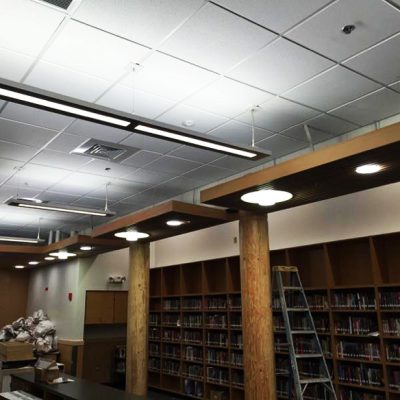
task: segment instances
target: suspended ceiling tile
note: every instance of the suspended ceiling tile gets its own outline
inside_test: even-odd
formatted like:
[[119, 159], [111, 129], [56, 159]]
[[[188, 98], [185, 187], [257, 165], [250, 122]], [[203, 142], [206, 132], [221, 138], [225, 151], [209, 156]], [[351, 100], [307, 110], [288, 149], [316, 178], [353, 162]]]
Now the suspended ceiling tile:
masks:
[[97, 78], [92, 75], [85, 74], [57, 65], [40, 61], [34, 68], [25, 81], [26, 84], [42, 89], [81, 100], [92, 102], [102, 93], [106, 90], [110, 83], [102, 79]]
[[121, 82], [131, 88], [135, 88], [158, 96], [178, 101], [184, 98], [218, 78], [218, 75], [179, 59], [157, 52], [155, 52], [145, 60], [142, 67], [138, 72], [130, 74]]
[[144, 183], [151, 185], [156, 185], [166, 181], [174, 177], [176, 175], [173, 173], [169, 173], [165, 171], [159, 172], [161, 171], [155, 171], [151, 170], [147, 169], [139, 169], [128, 175], [124, 177], [124, 179], [135, 182]]
[[38, 154], [35, 158], [31, 160], [31, 163], [36, 164], [52, 167], [65, 169], [66, 170], [74, 171], [80, 168], [84, 165], [90, 162], [90, 158], [72, 154], [67, 154], [51, 150], [45, 149]]
[[82, 196], [93, 190], [98, 188], [103, 187], [108, 183], [110, 179], [106, 177], [102, 176], [79, 172], [74, 172], [62, 180], [58, 183], [50, 187], [48, 191], [57, 192], [62, 192], [69, 193], [73, 195], [78, 195]]
[[400, 107], [400, 94], [388, 89], [383, 89], [362, 98], [337, 109], [332, 111], [332, 114], [352, 121], [360, 125], [366, 125], [399, 113]]
[[[350, 1], [337, 1], [313, 17], [291, 31], [286, 35], [290, 38], [337, 61], [341, 61], [361, 51], [398, 32], [400, 23], [400, 13], [386, 2], [382, 0], [354, 0]], [[342, 27], [349, 24], [354, 24], [357, 28], [348, 36], [341, 31]]]
[[357, 129], [360, 126], [339, 118], [326, 114], [322, 114], [314, 118], [306, 123], [316, 129], [330, 134], [334, 136]]
[[133, 88], [122, 85], [115, 85], [98, 100], [97, 104], [125, 112], [133, 114], [132, 117], [139, 116], [146, 118], [153, 119], [175, 104], [173, 101], [138, 90], [134, 90]]
[[67, 133], [78, 135], [82, 138], [91, 138], [117, 143], [127, 138], [131, 133], [128, 131], [92, 122], [78, 119], [67, 129]]
[[400, 33], [392, 38], [385, 41], [352, 58], [343, 64], [365, 75], [385, 84], [389, 84], [400, 79]]
[[144, 47], [75, 21], [70, 20], [64, 29], [56, 38], [50, 47], [43, 56], [43, 60], [93, 76], [106, 80], [113, 81], [121, 77], [127, 70], [128, 65], [131, 63], [140, 62], [143, 57], [148, 53], [149, 49]]
[[396, 83], [392, 85], [391, 84], [391, 88], [398, 91], [399, 93], [400, 91], [400, 82], [398, 82]]
[[198, 181], [186, 178], [181, 176], [169, 181], [165, 185], [161, 185], [151, 190], [156, 193], [161, 192], [169, 198], [173, 196], [176, 196], [185, 192], [193, 189], [198, 187], [199, 185]]
[[[108, 199], [112, 201], [119, 201], [128, 197], [146, 190], [151, 186], [148, 184], [130, 181], [123, 179], [115, 179], [108, 185], [107, 193]], [[105, 187], [96, 189], [88, 193], [88, 197], [99, 198], [105, 199], [106, 194]]]
[[279, 94], [310, 78], [319, 73], [334, 65], [333, 62], [287, 40], [281, 37], [241, 64], [227, 75], [241, 81], [271, 92]]
[[164, 154], [180, 146], [179, 144], [169, 141], [156, 138], [152, 138], [152, 137], [140, 134], [133, 134], [121, 142], [121, 144], [141, 149], [150, 151]]
[[6, 106], [3, 110], [0, 115], [5, 118], [20, 122], [43, 127], [50, 129], [56, 130], [60, 130], [68, 126], [73, 120], [73, 118], [68, 117], [55, 113], [42, 110], [32, 107], [26, 106], [19, 104], [8, 102]]
[[[308, 139], [303, 125], [298, 125], [282, 132], [282, 136], [283, 135], [305, 142], [307, 145]], [[312, 139], [312, 143], [315, 144], [332, 138], [333, 135], [316, 129], [309, 125], [309, 131]]]
[[328, 71], [295, 88], [283, 95], [287, 98], [323, 111], [327, 111], [375, 90], [381, 86], [374, 82], [359, 75], [340, 66], [336, 66]]
[[0, 159], [0, 180], [1, 182], [9, 177], [18, 170], [18, 168], [22, 167], [23, 163], [19, 161], [4, 159]]
[[7, 50], [3, 48], [0, 48], [0, 77], [6, 79], [14, 81], [20, 81], [26, 73], [31, 65], [33, 64], [34, 58], [23, 54]]
[[308, 146], [308, 143], [296, 140], [280, 135], [276, 135], [271, 137], [257, 143], [257, 146], [265, 148], [272, 152], [272, 157], [275, 158], [281, 157], [290, 153], [292, 153], [302, 149]]
[[268, 31], [226, 11], [210, 3], [208, 3], [175, 33], [161, 46], [161, 50], [165, 52], [179, 57], [183, 59], [218, 72], [226, 71], [240, 61], [265, 45], [276, 37], [276, 35]]
[[54, 137], [57, 133], [56, 131], [50, 130], [43, 128], [36, 127], [21, 123], [0, 118], [0, 140], [8, 141], [9, 142], [31, 146], [37, 148], [41, 147]]
[[188, 146], [183, 146], [171, 152], [170, 155], [173, 156], [185, 159], [202, 163], [207, 163], [215, 160], [223, 156], [219, 153], [215, 152], [206, 150], [198, 149]]
[[274, 31], [281, 33], [287, 30], [324, 6], [332, 1], [330, 0], [315, 0], [311, 2], [307, 0], [298, 0], [294, 2], [291, 0], [249, 0], [245, 1], [239, 0], [215, 0], [216, 3], [226, 8]]
[[70, 204], [77, 200], [80, 196], [76, 194], [71, 194], [66, 192], [62, 193], [63, 192], [44, 191], [37, 197], [41, 199], [41, 200], [59, 203], [66, 204]]
[[210, 165], [205, 165], [201, 167], [189, 172], [184, 175], [184, 177], [198, 181], [200, 186], [207, 183], [216, 181], [222, 179], [226, 177], [234, 174], [235, 173], [231, 170]]
[[229, 169], [236, 172], [245, 170], [256, 167], [256, 166], [261, 165], [267, 162], [267, 159], [263, 159], [258, 161], [254, 161], [242, 159], [235, 157], [230, 156], [226, 156], [212, 163], [211, 165], [216, 166], [223, 168]]
[[146, 169], [163, 172], [164, 171], [171, 173], [181, 174], [189, 171], [193, 169], [201, 166], [202, 164], [195, 162], [187, 160], [169, 156], [165, 156], [147, 165]]
[[57, 138], [52, 141], [46, 148], [50, 150], [54, 150], [56, 151], [68, 153], [80, 145], [85, 141], [88, 139], [72, 134], [62, 133], [61, 135], [57, 136]]
[[124, 165], [114, 162], [109, 162], [95, 159], [80, 168], [80, 172], [89, 173], [103, 176], [109, 179], [122, 177], [132, 173], [136, 169], [130, 166]]
[[[178, 130], [183, 128], [184, 129], [192, 130], [196, 132], [205, 133], [229, 120], [222, 116], [203, 111], [197, 108], [184, 105], [185, 104], [179, 104], [156, 119], [158, 121], [176, 126]], [[193, 126], [186, 126], [185, 122], [193, 123]]]
[[84, 0], [74, 15], [74, 18], [139, 43], [154, 47], [167, 35], [201, 6], [204, 2], [200, 0], [187, 0], [183, 2], [178, 0], [146, 1], [133, 0], [129, 1], [119, 0], [115, 1], [105, 0]]
[[[278, 132], [300, 123], [319, 114], [317, 111], [281, 98], [276, 98], [261, 105], [261, 108], [254, 113], [254, 117], [255, 125], [263, 129]], [[249, 113], [245, 113], [238, 117], [238, 119], [248, 124], [251, 124], [251, 117]]]
[[3, 141], [0, 141], [0, 158], [5, 158], [13, 160], [21, 161], [25, 162], [29, 160], [35, 153], [38, 150], [29, 146], [28, 146], [11, 143]]
[[[41, 193], [40, 189], [32, 189], [23, 185], [19, 186], [8, 185], [4, 185], [0, 187], [0, 203], [3, 203], [10, 198], [18, 196], [21, 197], [32, 198], [37, 196]], [[6, 210], [8, 210], [9, 206], [4, 206], [5, 213], [0, 213], [0, 220], [6, 216]], [[3, 168], [3, 166], [0, 159], [0, 164]]]
[[38, 55], [52, 35], [64, 17], [64, 14], [51, 8], [39, 4], [39, 3], [27, 0], [2, 0], [1, 4], [0, 23], [0, 47], [1, 47], [35, 57]]
[[[230, 141], [232, 143], [248, 145], [251, 145], [252, 141], [252, 130], [251, 126], [234, 120], [232, 120], [222, 126], [215, 129], [209, 133], [212, 136], [226, 140]], [[255, 141], [259, 141], [268, 137], [275, 134], [266, 130], [255, 127]]]
[[[93, 198], [86, 196], [82, 197], [73, 203], [74, 206], [103, 209], [105, 208], [105, 198], [101, 199], [97, 198]], [[112, 204], [110, 204], [111, 208]]]
[[187, 104], [213, 113], [231, 118], [255, 106], [273, 98], [271, 94], [266, 92], [235, 81], [227, 78], [223, 78], [205, 88], [189, 98], [184, 102]]
[[163, 154], [142, 150], [127, 158], [127, 159], [123, 160], [122, 164], [138, 168], [140, 168], [151, 162], [156, 160], [163, 156], [161, 155]]

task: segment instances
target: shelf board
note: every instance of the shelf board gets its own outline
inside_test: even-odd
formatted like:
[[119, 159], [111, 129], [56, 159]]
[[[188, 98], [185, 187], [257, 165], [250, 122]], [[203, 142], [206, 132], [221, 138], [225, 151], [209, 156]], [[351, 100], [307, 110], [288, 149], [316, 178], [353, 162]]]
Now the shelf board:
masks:
[[351, 362], [359, 363], [374, 364], [380, 365], [384, 363], [382, 361], [374, 360], [370, 360], [354, 358], [346, 358], [336, 357], [337, 362], [338, 361]]
[[361, 389], [378, 391], [381, 392], [385, 392], [385, 390], [384, 386], [376, 386], [362, 385], [347, 383], [338, 381], [338, 383], [340, 386], [344, 386], [348, 387]]

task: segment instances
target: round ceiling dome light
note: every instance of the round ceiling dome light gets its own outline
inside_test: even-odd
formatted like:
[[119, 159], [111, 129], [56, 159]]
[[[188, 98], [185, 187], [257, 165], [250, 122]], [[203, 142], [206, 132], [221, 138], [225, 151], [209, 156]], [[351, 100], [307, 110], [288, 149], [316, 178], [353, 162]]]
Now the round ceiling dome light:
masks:
[[383, 168], [381, 165], [373, 163], [369, 164], [366, 164], [359, 166], [355, 169], [356, 173], [361, 174], [373, 174], [378, 172], [382, 170]]
[[14, 268], [17, 269], [23, 269], [26, 267], [23, 265], [15, 265]]
[[291, 199], [293, 196], [290, 192], [276, 190], [270, 189], [263, 189], [261, 190], [247, 193], [241, 196], [241, 200], [245, 202], [250, 203], [257, 204], [261, 206], [272, 206], [277, 203], [286, 201]]
[[113, 235], [116, 236], [116, 237], [125, 239], [128, 241], [136, 241], [140, 239], [148, 238], [149, 236], [149, 234], [143, 232], [139, 232], [133, 229], [122, 232], [118, 232]]
[[89, 246], [85, 245], [87, 246], [82, 246], [81, 245], [80, 250], [85, 251], [89, 251], [93, 249], [91, 248], [93, 247]]
[[46, 261], [51, 261], [55, 260], [55, 257], [52, 257], [48, 256], [44, 258]]
[[27, 264], [32, 265], [37, 265], [40, 263], [37, 261], [29, 261], [29, 263]]
[[64, 250], [59, 250], [58, 252], [50, 253], [50, 256], [55, 257], [56, 257], [60, 260], [66, 260], [70, 257], [73, 257], [77, 255], [74, 253], [69, 253], [68, 251]]
[[168, 226], [175, 227], [181, 226], [185, 224], [187, 224], [191, 221], [175, 220], [168, 220], [166, 223]]

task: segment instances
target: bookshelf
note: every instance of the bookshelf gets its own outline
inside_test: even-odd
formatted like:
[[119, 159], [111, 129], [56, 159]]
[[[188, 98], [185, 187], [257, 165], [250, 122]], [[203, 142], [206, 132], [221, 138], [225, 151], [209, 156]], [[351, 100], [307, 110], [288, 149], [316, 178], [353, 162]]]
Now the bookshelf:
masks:
[[[338, 400], [400, 400], [400, 233], [390, 234], [270, 251], [271, 265], [297, 265], [299, 271], [329, 368], [332, 373]], [[211, 391], [223, 392], [227, 399], [236, 400], [244, 399], [243, 380], [243, 345], [241, 327], [240, 266], [239, 256], [150, 270], [151, 281], [149, 358], [155, 367], [149, 370], [149, 386], [189, 397], [209, 399]], [[287, 388], [286, 378], [279, 378], [279, 373], [288, 370], [288, 354], [284, 329], [278, 313], [274, 311], [277, 384], [278, 398], [284, 399]], [[312, 374], [313, 366], [304, 364], [305, 371]], [[304, 350], [308, 344], [298, 343]], [[302, 322], [300, 318], [295, 324], [301, 326]], [[320, 398], [317, 392], [313, 398]]]

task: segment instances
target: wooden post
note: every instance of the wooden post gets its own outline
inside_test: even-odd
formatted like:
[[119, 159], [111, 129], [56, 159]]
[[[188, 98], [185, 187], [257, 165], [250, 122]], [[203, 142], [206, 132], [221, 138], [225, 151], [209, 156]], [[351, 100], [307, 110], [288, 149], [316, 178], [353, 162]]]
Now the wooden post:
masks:
[[148, 326], [149, 304], [149, 243], [135, 243], [130, 246], [129, 255], [129, 288], [128, 301], [127, 336], [126, 369], [126, 391], [134, 395], [139, 399], [147, 399], [147, 393], [148, 355]]
[[242, 301], [244, 361], [245, 383], [245, 394], [246, 400], [271, 400], [276, 399], [275, 362], [272, 307], [271, 302], [271, 273], [269, 255], [268, 221], [267, 215], [241, 211], [239, 219], [240, 241], [240, 258]]

